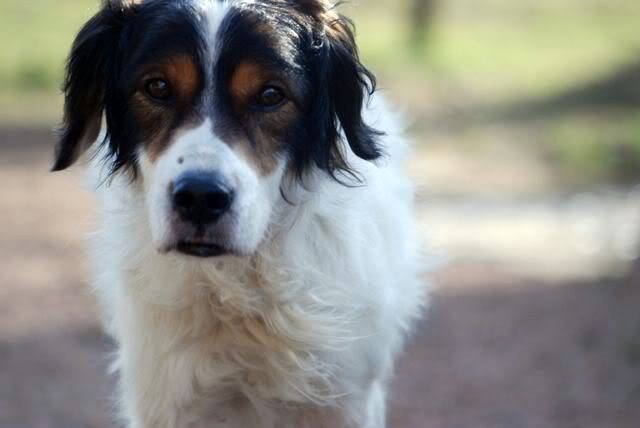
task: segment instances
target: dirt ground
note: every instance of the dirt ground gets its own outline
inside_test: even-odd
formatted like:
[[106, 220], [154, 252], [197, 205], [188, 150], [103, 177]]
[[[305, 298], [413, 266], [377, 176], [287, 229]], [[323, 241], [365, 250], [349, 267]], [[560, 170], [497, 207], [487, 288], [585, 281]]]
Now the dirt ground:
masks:
[[[471, 262], [451, 264], [433, 276], [434, 290], [429, 313], [419, 327], [398, 366], [391, 399], [389, 426], [400, 428], [538, 428], [628, 428], [640, 426], [640, 272], [624, 278], [590, 282], [542, 280], [517, 274], [506, 265]], [[91, 227], [91, 197], [82, 190], [76, 173], [47, 174], [52, 141], [49, 130], [0, 129], [0, 364], [0, 428], [98, 428], [114, 426], [112, 393], [114, 380], [106, 374], [111, 343], [101, 334], [96, 318], [97, 309], [86, 281], [88, 277], [82, 254], [83, 236]]]

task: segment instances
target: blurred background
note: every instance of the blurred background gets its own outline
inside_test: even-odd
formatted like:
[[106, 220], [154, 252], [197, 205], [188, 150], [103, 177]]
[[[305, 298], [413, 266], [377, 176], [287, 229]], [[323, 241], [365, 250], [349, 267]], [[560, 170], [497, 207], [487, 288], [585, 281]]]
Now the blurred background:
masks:
[[[362, 58], [379, 76], [380, 89], [407, 117], [416, 152], [408, 167], [418, 186], [417, 208], [421, 233], [427, 237], [435, 262], [431, 309], [397, 368], [389, 427], [564, 427], [623, 428], [640, 426], [640, 163], [640, 2], [633, 0], [354, 0], [341, 8], [356, 21]], [[111, 427], [113, 379], [105, 375], [112, 344], [100, 333], [83, 254], [83, 236], [92, 229], [92, 195], [82, 187], [81, 171], [48, 174], [54, 140], [52, 131], [61, 114], [60, 84], [66, 55], [77, 29], [98, 9], [96, 0], [1, 0], [0, 5], [0, 243], [0, 428], [50, 428]]]

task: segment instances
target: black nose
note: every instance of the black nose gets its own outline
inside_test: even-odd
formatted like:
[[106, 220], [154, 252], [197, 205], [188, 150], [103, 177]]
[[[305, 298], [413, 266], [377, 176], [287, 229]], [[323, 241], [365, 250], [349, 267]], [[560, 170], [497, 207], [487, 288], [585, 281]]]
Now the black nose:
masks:
[[218, 220], [224, 213], [228, 211], [232, 203], [234, 197], [234, 193], [224, 179], [216, 173], [191, 172], [184, 174], [175, 181], [172, 192], [173, 204], [175, 211], [180, 215], [182, 219], [198, 225], [203, 225], [212, 223]]

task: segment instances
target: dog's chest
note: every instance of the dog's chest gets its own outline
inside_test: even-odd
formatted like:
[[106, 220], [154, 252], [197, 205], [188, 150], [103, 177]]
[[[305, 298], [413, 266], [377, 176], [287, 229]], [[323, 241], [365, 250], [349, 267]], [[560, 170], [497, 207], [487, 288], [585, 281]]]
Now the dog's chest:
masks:
[[[125, 381], [135, 386], [137, 396], [149, 397], [149, 402], [140, 404], [153, 415], [157, 406], [175, 409], [175, 414], [180, 422], [169, 426], [191, 426], [192, 421], [221, 421], [212, 426], [259, 426], [285, 428], [281, 421], [309, 418], [315, 423], [291, 425], [297, 427], [318, 426], [319, 416], [311, 417], [319, 409], [338, 408], [337, 402], [352, 391], [354, 372], [366, 371], [366, 362], [354, 367], [350, 363], [359, 350], [360, 338], [369, 336], [353, 328], [353, 320], [363, 319], [366, 313], [349, 298], [337, 299], [312, 270], [303, 276], [298, 270], [270, 268], [264, 275], [260, 265], [253, 264], [251, 270], [215, 271], [170, 269], [166, 264], [153, 263], [155, 270], [146, 265], [124, 272], [125, 284], [120, 295], [122, 302], [117, 324]], [[158, 290], [164, 291], [163, 300], [182, 302], [179, 309], [151, 303], [152, 299], [158, 299]], [[260, 418], [260, 424], [246, 422], [243, 415]], [[252, 411], [238, 411], [248, 405]], [[329, 423], [328, 428], [341, 426]], [[337, 416], [325, 415], [328, 420]]]
[[[201, 307], [179, 315], [181, 320], [175, 319], [170, 325], [199, 326], [199, 331], [192, 331], [170, 347], [170, 351], [157, 353], [165, 357], [154, 360], [154, 383], [164, 385], [161, 389], [172, 395], [168, 400], [177, 410], [177, 416], [180, 426], [191, 426], [191, 421], [208, 422], [220, 427], [242, 427], [255, 426], [279, 428], [291, 427], [322, 426], [320, 416], [328, 421], [338, 416], [325, 412], [318, 413], [324, 404], [330, 404], [337, 395], [337, 375], [326, 361], [329, 357], [318, 348], [318, 344], [294, 340], [298, 326], [290, 325], [291, 335], [274, 329], [274, 320], [260, 316], [239, 316], [217, 307], [214, 314], [209, 307], [209, 319], [200, 319], [207, 311]], [[284, 310], [275, 310], [278, 317], [289, 317]], [[285, 320], [279, 320], [280, 328], [284, 329]], [[328, 422], [327, 428], [339, 426]]]
[[183, 333], [183, 337], [167, 356], [166, 366], [177, 368], [173, 376], [193, 379], [193, 397], [203, 399], [241, 395], [248, 396], [253, 400], [299, 404], [326, 402], [336, 394], [337, 378], [336, 367], [328, 362], [332, 359], [328, 348], [332, 345], [321, 340], [322, 332], [318, 332], [301, 308], [292, 306], [265, 305], [262, 309], [253, 313], [240, 313], [238, 309], [211, 303], [212, 298], [195, 305], [187, 311], [175, 316], [182, 319], [170, 322], [172, 326], [190, 326]]

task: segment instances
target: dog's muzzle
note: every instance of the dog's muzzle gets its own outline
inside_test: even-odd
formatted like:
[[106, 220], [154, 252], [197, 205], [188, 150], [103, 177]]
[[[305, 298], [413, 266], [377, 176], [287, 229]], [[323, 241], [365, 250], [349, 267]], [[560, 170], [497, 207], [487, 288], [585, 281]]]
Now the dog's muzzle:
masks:
[[234, 191], [225, 179], [220, 174], [209, 172], [192, 171], [183, 174], [176, 180], [170, 190], [173, 209], [181, 222], [188, 225], [195, 231], [192, 236], [179, 240], [175, 248], [180, 252], [197, 257], [210, 257], [222, 255], [227, 252], [224, 247], [207, 239], [207, 230], [215, 225], [231, 208], [235, 195]]

